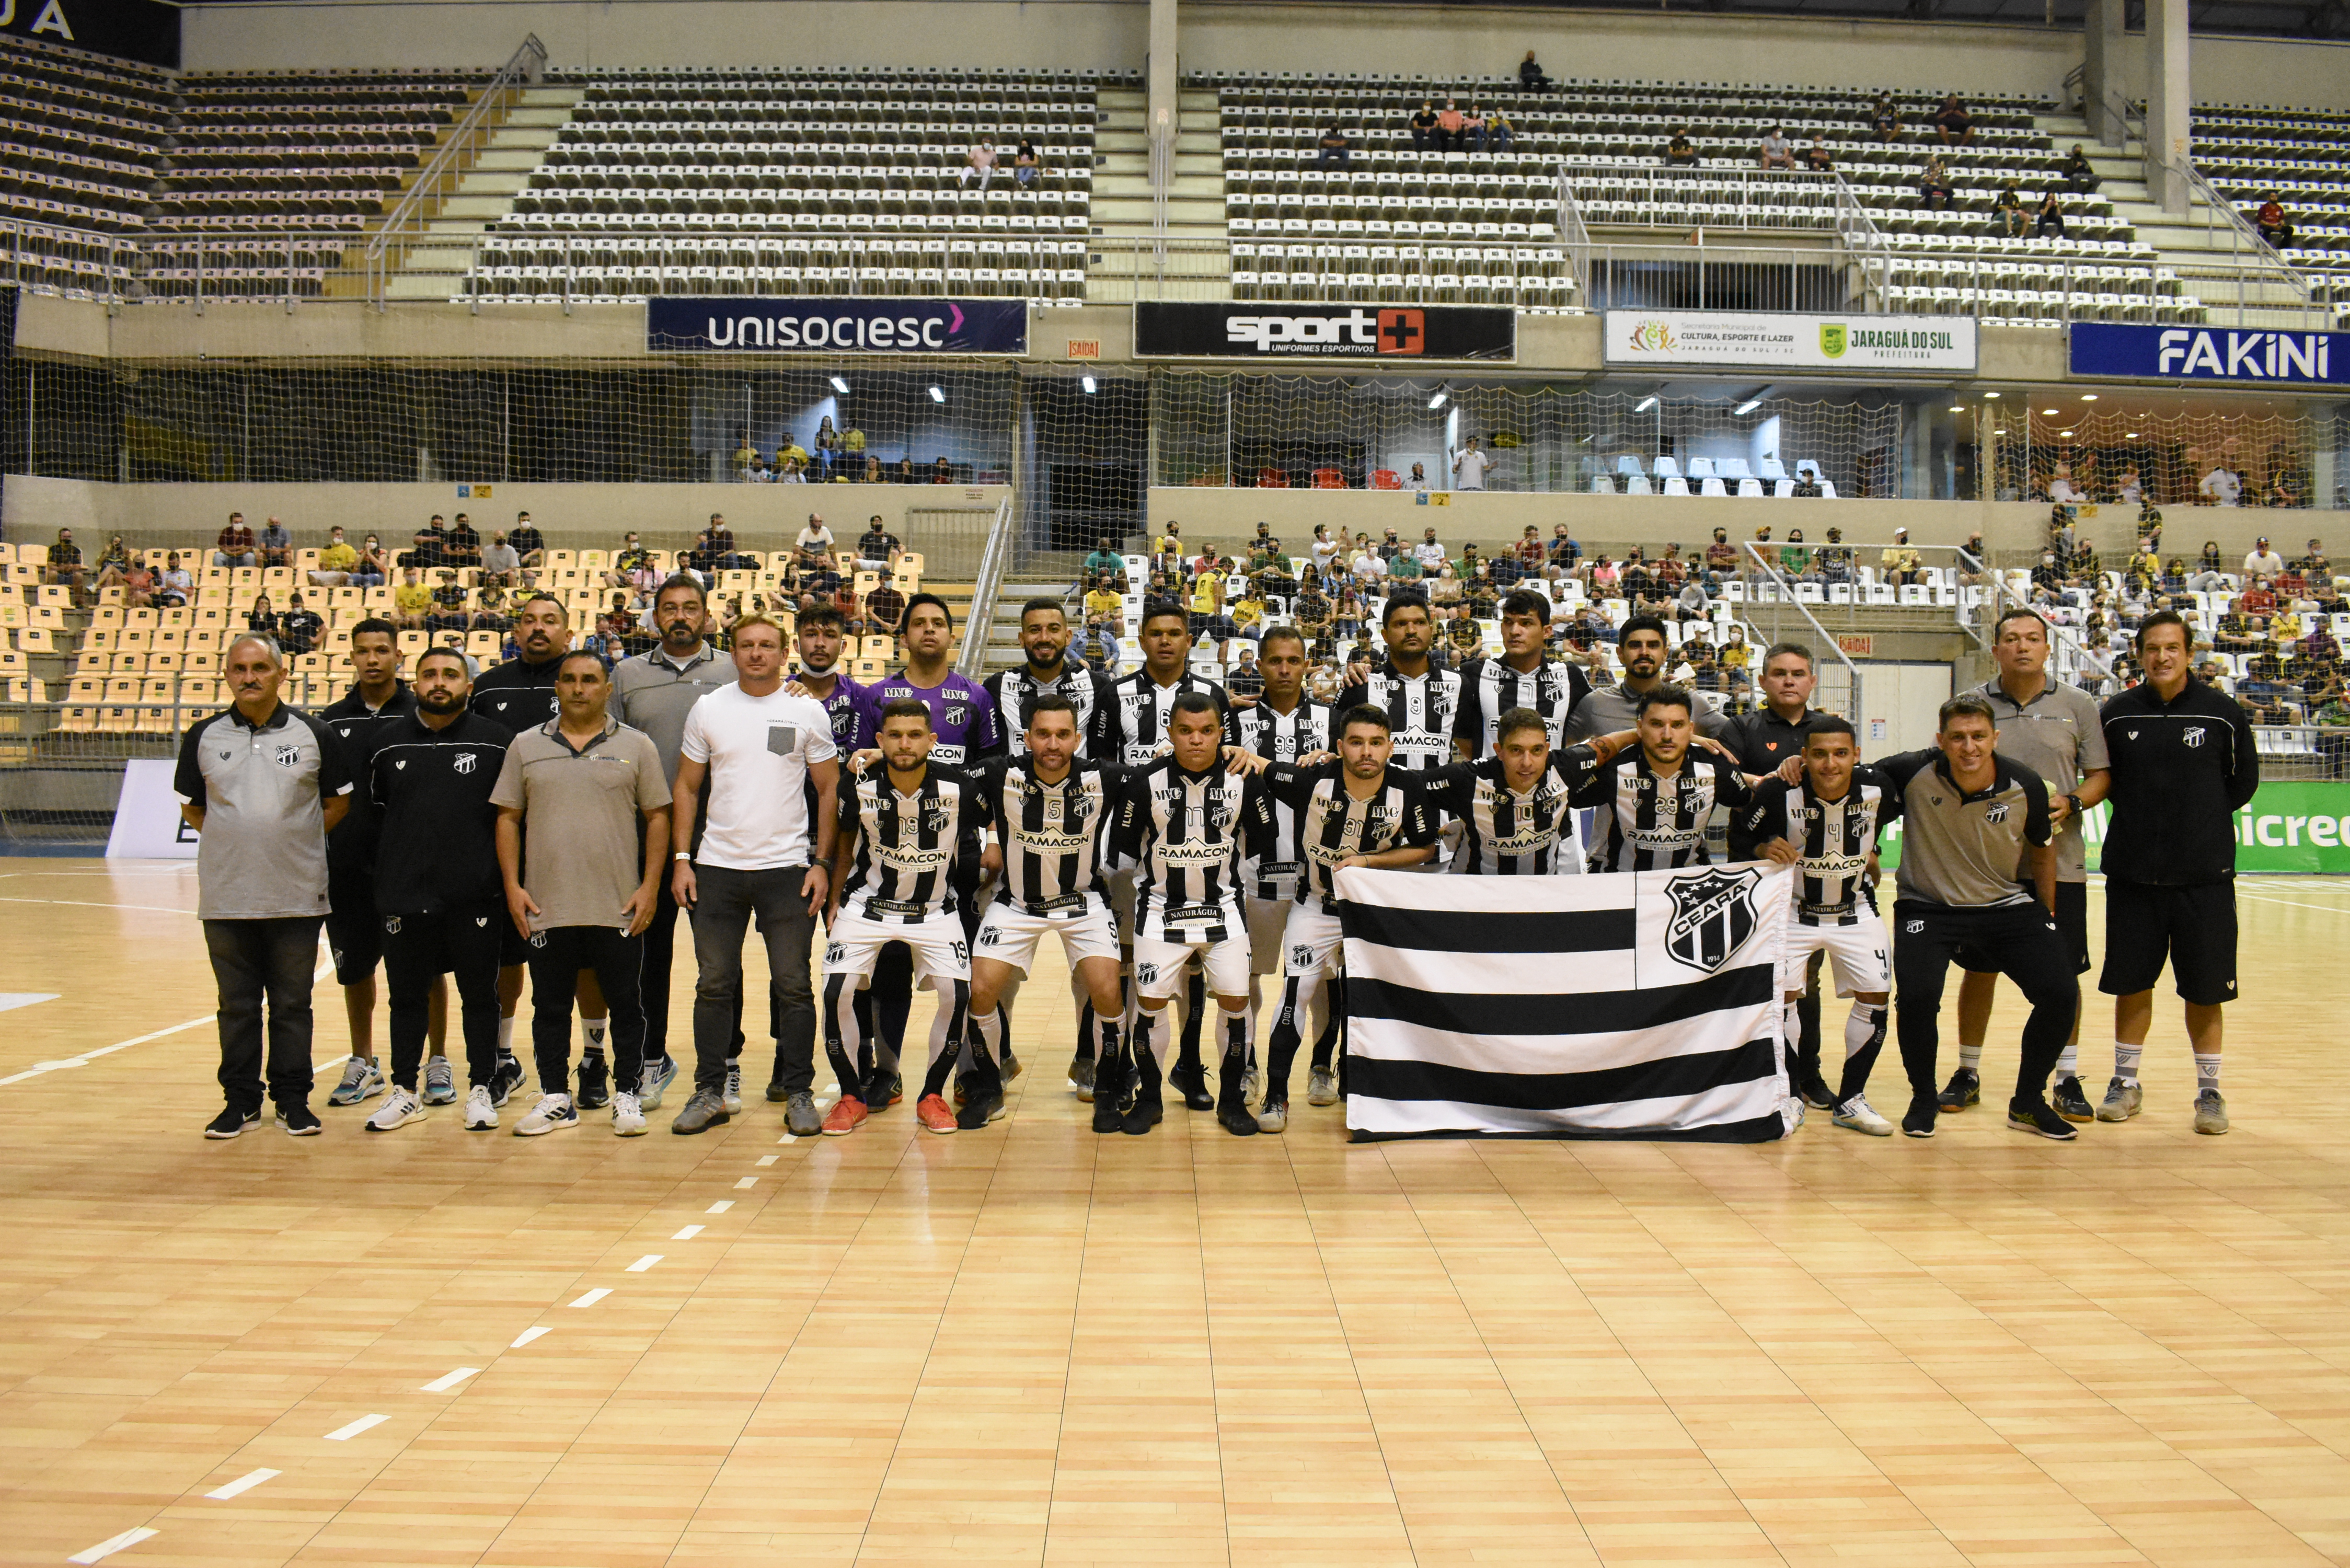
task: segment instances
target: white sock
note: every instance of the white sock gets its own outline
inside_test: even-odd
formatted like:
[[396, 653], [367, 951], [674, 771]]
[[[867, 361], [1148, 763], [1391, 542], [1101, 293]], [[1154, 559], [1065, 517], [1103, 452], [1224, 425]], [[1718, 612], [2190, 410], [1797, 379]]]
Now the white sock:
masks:
[[1847, 1063], [1882, 1032], [1888, 1010], [1885, 1007], [1855, 1002], [1848, 1015], [1845, 1029], [1845, 1054]]
[[2136, 1085], [2143, 1045], [2131, 1045], [2117, 1042], [2115, 1045], [2115, 1075], [2126, 1085]]
[[1137, 1005], [1134, 1027], [1135, 1060], [1139, 1064], [1142, 1049], [1147, 1047], [1163, 1075], [1168, 1054], [1172, 1045], [1172, 1031], [1167, 1026], [1174, 1008], [1172, 1002], [1154, 1012]]
[[511, 1015], [500, 1018], [497, 1033], [497, 1050], [502, 1056], [512, 1056], [512, 1040], [516, 1020]]
[[2078, 1047], [2077, 1041], [2065, 1045], [2060, 1053], [2056, 1068], [2056, 1078], [2078, 1077]]
[[608, 1017], [589, 1018], [582, 1015], [581, 1025], [586, 1043], [585, 1049], [588, 1054], [602, 1054], [606, 1048]]
[[1961, 1044], [1960, 1050], [1960, 1064], [1962, 1068], [1979, 1073], [1983, 1048], [1981, 1044], [1970, 1045]]
[[1787, 1001], [1783, 1003], [1783, 1037], [1785, 1053], [1791, 1062], [1799, 1050], [1801, 1032], [1797, 1001]]
[[2195, 1052], [2194, 1056], [2198, 1079], [2199, 1093], [2206, 1091], [2215, 1093], [2219, 1091], [2222, 1057], [2220, 1054]]
[[983, 1015], [973, 1012], [971, 1015], [976, 1027], [967, 1033], [976, 1037], [979, 1048], [985, 1050], [989, 1056], [1000, 1064], [1002, 1058], [1002, 1012], [997, 1010], [991, 1010]]

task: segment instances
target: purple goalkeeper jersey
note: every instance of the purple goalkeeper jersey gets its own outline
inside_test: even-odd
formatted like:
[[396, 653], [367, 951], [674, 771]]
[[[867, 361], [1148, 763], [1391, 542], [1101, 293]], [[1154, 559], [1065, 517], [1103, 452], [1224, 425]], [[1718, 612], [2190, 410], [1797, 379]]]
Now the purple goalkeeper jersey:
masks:
[[881, 708], [890, 701], [909, 698], [922, 701], [931, 710], [935, 733], [931, 760], [944, 766], [963, 767], [1003, 748], [1003, 739], [994, 704], [981, 686], [951, 670], [937, 688], [916, 687], [901, 671], [865, 689], [869, 735], [879, 738]]

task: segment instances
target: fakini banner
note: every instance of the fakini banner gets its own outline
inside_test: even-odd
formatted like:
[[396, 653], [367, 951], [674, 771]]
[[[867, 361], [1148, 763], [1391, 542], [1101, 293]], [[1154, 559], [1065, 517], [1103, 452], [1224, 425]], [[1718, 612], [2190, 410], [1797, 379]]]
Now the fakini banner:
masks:
[[1747, 366], [1796, 369], [1949, 372], [1971, 371], [1977, 368], [1976, 324], [1971, 317], [1919, 316], [1838, 316], [1609, 310], [1604, 316], [1605, 362], [1610, 365], [1659, 367]]
[[1247, 303], [1138, 303], [1134, 307], [1134, 352], [1138, 358], [1198, 358], [1257, 360], [1320, 359], [1411, 359], [1507, 363], [1514, 361], [1516, 314], [1513, 307], [1348, 306], [1254, 302]]
[[[2302, 873], [2333, 875], [2350, 874], [2350, 783], [2329, 781], [2292, 781], [2262, 784], [2251, 803], [2236, 815], [2236, 869], [2246, 874]], [[2098, 870], [2109, 809], [2103, 805], [2091, 808], [2083, 825], [2087, 866]], [[1887, 830], [1882, 863], [1889, 869], [1899, 863], [1900, 823]]]
[[2132, 379], [2197, 379], [2305, 385], [2350, 384], [2350, 333], [2335, 332], [2075, 323], [2069, 329], [2069, 369], [2073, 375]]
[[1003, 299], [789, 298], [670, 296], [647, 299], [647, 348], [650, 352], [708, 351], [747, 353], [1018, 356], [1027, 352], [1029, 311], [1025, 301]]

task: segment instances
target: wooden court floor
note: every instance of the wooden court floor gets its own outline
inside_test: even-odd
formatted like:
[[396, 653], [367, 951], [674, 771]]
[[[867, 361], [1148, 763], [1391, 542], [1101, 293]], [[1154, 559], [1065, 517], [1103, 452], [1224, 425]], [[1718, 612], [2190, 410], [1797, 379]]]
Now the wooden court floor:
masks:
[[[787, 1141], [765, 1103], [707, 1137], [634, 1139], [589, 1125], [539, 1140], [461, 1132], [453, 1108], [393, 1136], [361, 1135], [358, 1111], [329, 1111], [324, 1137], [200, 1138], [217, 1103], [210, 987], [184, 867], [13, 858], [0, 863], [0, 1563], [59, 1564], [139, 1530], [110, 1564], [1329, 1563], [2284, 1563], [2350, 1562], [2350, 1172], [2344, 1126], [2350, 883], [2266, 878], [2243, 885], [2247, 1000], [2230, 1011], [2230, 1137], [2190, 1135], [2191, 1065], [2169, 1004], [2148, 1054], [2147, 1116], [2056, 1147], [1970, 1112], [1929, 1146], [1808, 1125], [1783, 1144], [1747, 1147], [1505, 1142], [1349, 1146], [1335, 1111], [1299, 1110], [1287, 1136], [1238, 1141], [1182, 1111], [1153, 1137], [1096, 1138], [1063, 1084], [1069, 1004], [1038, 987], [1014, 1021], [1029, 1071], [1008, 1119], [984, 1133], [925, 1137], [901, 1107], [849, 1138]], [[320, 985], [320, 1060], [343, 1046], [339, 997]], [[2103, 1083], [2107, 1013], [2093, 1002], [2086, 1077]], [[2012, 1064], [2012, 1005], [1994, 1026], [1990, 1080]], [[1878, 1103], [1900, 1104], [1889, 1051]]]

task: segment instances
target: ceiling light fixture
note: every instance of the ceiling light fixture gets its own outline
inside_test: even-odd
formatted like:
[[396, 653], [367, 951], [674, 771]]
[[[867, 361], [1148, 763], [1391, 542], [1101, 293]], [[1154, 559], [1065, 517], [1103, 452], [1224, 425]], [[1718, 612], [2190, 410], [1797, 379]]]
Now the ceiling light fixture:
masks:
[[946, 395], [941, 387], [933, 385], [928, 388], [928, 394], [933, 402], [942, 404], [946, 401]]
[[837, 376], [831, 376], [829, 379], [831, 387], [838, 393], [845, 395], [849, 393], [850, 389], [847, 383], [841, 378]]
[[1081, 378], [1082, 385], [1084, 391], [1088, 394], [1094, 394], [1097, 390], [1097, 385], [1096, 379], [1088, 373]]
[[1634, 412], [1638, 413], [1644, 413], [1654, 408], [1659, 401], [1659, 398], [1653, 394], [1648, 396], [1637, 404]]

